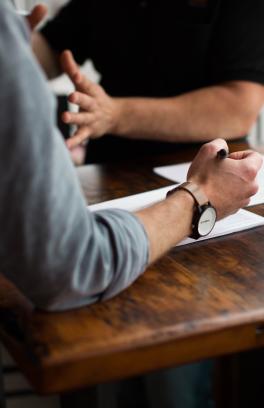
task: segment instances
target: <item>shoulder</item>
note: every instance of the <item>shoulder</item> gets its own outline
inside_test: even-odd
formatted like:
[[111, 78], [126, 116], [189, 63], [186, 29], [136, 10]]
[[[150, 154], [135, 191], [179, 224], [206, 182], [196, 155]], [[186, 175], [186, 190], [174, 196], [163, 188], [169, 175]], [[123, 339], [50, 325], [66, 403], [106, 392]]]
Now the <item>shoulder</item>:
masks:
[[30, 36], [29, 29], [23, 17], [19, 16], [14, 10], [7, 0], [0, 0], [0, 64], [1, 82], [3, 82], [3, 77], [11, 76], [15, 72], [21, 67], [27, 53], [29, 53], [30, 46], [29, 45]]
[[21, 37], [28, 42], [29, 40], [29, 30], [25, 22], [24, 18], [18, 15], [15, 11], [13, 7], [8, 0], [1, 0], [0, 5], [0, 42], [6, 44], [6, 38], [14, 38], [18, 36]]

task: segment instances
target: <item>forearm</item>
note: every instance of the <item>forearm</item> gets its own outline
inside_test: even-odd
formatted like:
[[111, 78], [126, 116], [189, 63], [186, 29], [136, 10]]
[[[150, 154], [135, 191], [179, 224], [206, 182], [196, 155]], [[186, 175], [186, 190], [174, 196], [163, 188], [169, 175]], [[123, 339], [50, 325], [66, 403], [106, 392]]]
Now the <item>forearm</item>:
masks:
[[[92, 213], [87, 209], [74, 168], [62, 137], [55, 128], [55, 104], [46, 82], [38, 70], [27, 43], [26, 27], [16, 15], [7, 10], [0, 3], [0, 25], [1, 29], [0, 44], [0, 82], [1, 86], [0, 103], [3, 108], [0, 112], [1, 131], [0, 146], [0, 169], [1, 175], [0, 204], [0, 260], [1, 272], [17, 286], [36, 306], [51, 310], [73, 308], [113, 296], [132, 283], [146, 268], [148, 256], [148, 241], [143, 227], [133, 214], [116, 210]], [[3, 57], [5, 48], [11, 51]]]
[[52, 50], [45, 38], [38, 32], [32, 32], [32, 48], [35, 55], [40, 65], [46, 74], [49, 79], [52, 79], [60, 75], [62, 72], [59, 61], [59, 56], [56, 52]]
[[235, 82], [222, 85], [209, 87], [198, 90], [176, 97], [155, 99], [141, 98], [120, 98], [115, 100], [117, 108], [117, 113], [114, 130], [115, 135], [133, 138], [152, 139], [174, 142], [186, 142], [205, 141], [210, 140], [216, 137], [222, 137], [227, 139], [231, 139], [245, 135], [252, 125], [263, 102], [263, 95], [260, 95], [259, 89], [259, 85], [250, 84], [250, 86], [257, 88], [256, 97], [253, 92], [249, 93], [244, 91], [243, 86], [241, 89]]
[[143, 224], [149, 239], [149, 262], [152, 263], [163, 255], [170, 249], [191, 233], [191, 224], [193, 215], [194, 201], [190, 194], [185, 191], [181, 190], [173, 194], [165, 200], [149, 208], [137, 212], [136, 214]]

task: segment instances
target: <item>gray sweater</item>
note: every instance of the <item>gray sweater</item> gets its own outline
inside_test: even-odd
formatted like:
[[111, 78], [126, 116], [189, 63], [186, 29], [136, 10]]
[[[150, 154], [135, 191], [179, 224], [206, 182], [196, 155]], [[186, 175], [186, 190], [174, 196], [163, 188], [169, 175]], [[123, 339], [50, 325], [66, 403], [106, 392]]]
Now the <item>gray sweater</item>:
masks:
[[144, 271], [148, 260], [148, 241], [143, 227], [135, 216], [127, 212], [119, 210], [103, 211], [92, 213], [87, 209], [71, 159], [60, 134], [55, 125], [55, 100], [49, 90], [44, 77], [33, 57], [29, 43], [29, 32], [23, 18], [16, 15], [7, 0], [0, 0], [0, 179], [0, 272], [17, 285], [20, 289], [36, 306], [49, 310], [60, 310], [77, 307], [112, 297], [129, 285]]

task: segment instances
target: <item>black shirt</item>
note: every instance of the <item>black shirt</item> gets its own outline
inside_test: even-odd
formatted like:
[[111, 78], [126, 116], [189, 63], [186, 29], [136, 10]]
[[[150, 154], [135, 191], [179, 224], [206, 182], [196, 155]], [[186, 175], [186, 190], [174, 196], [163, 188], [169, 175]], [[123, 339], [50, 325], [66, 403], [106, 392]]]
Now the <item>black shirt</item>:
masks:
[[[72, 0], [53, 21], [49, 22], [42, 32], [54, 50], [59, 52], [67, 48], [72, 50], [77, 61], [81, 63], [90, 58], [102, 77], [101, 84], [111, 96], [138, 96], [159, 97], [174, 96], [203, 87], [229, 80], [247, 80], [264, 84], [264, 0], [110, 0]], [[129, 141], [129, 145], [136, 143]]]

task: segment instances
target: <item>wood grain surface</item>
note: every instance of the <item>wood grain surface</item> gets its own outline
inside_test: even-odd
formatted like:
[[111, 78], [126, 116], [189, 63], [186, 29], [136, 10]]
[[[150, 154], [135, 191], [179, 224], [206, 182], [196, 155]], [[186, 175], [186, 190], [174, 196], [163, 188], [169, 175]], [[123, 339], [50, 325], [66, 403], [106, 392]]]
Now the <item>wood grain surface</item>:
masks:
[[[1, 276], [0, 281], [0, 338], [37, 391], [44, 393], [63, 392], [102, 382], [121, 378], [200, 359], [258, 347], [264, 344], [264, 304], [263, 300], [264, 286], [264, 226], [255, 229], [183, 247], [177, 247], [151, 267], [129, 288], [112, 300], [76, 310], [60, 313], [47, 313], [35, 310], [28, 300]], [[141, 159], [134, 158], [129, 162], [107, 165], [91, 165], [78, 171], [86, 198], [92, 203], [141, 192], [168, 185], [169, 181], [155, 175], [152, 171], [153, 166], [188, 161], [194, 156], [196, 148], [180, 149], [177, 154]], [[264, 216], [264, 206], [258, 206], [252, 210]], [[234, 143], [231, 150], [239, 150], [247, 146]]]

